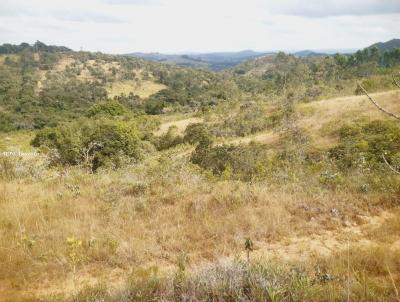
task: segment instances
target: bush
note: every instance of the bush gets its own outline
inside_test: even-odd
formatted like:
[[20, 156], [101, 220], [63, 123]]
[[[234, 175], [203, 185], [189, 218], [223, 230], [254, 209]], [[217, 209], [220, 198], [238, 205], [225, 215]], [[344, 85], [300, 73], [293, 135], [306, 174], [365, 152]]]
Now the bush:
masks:
[[0, 113], [0, 132], [8, 132], [12, 130], [14, 130], [13, 120], [10, 114], [5, 113], [1, 112]]
[[212, 133], [218, 136], [226, 136], [224, 137], [235, 136], [244, 137], [264, 130], [268, 128], [271, 128], [277, 125], [281, 118], [280, 113], [274, 113], [269, 116], [265, 113], [263, 108], [257, 104], [249, 103], [241, 106], [241, 111], [237, 115], [232, 118], [228, 118], [222, 123], [217, 125], [212, 129]]
[[176, 126], [173, 126], [168, 129], [167, 133], [164, 134], [158, 137], [153, 137], [152, 140], [153, 143], [157, 149], [158, 150], [163, 150], [171, 148], [176, 146], [182, 143], [183, 141], [182, 136], [178, 135], [177, 130], [178, 130]]
[[73, 165], [83, 165], [92, 171], [96, 171], [100, 167], [105, 166], [117, 168], [123, 164], [125, 158], [131, 160], [137, 160], [141, 158], [141, 147], [140, 134], [135, 125], [131, 122], [113, 121], [103, 119], [92, 122], [87, 120], [71, 123], [61, 125], [55, 128], [47, 128], [40, 131], [33, 140], [31, 144], [36, 147], [45, 147], [56, 150], [58, 155], [53, 161], [54, 164]]
[[211, 147], [210, 142], [203, 142], [198, 145], [191, 158], [191, 161], [196, 164], [205, 169], [212, 171], [212, 173], [227, 178], [248, 181], [262, 177], [266, 175], [268, 164], [269, 166], [267, 151], [263, 145], [253, 142], [248, 145], [226, 145]]
[[115, 100], [109, 100], [111, 101], [101, 102], [96, 104], [89, 108], [87, 114], [88, 117], [99, 116], [97, 115], [108, 116], [120, 116], [126, 113], [126, 108], [117, 101]]
[[394, 162], [395, 164], [400, 154], [400, 126], [398, 123], [391, 121], [383, 121], [377, 120], [372, 122], [362, 123], [357, 123], [351, 126], [347, 125], [339, 129], [338, 133], [341, 143], [330, 150], [330, 157], [340, 163], [341, 166], [346, 169], [354, 167], [358, 164], [361, 159], [372, 165], [383, 162], [383, 154], [389, 162]]
[[[375, 76], [362, 81], [361, 85], [369, 92], [373, 92], [385, 90], [394, 89], [393, 81], [389, 76], [385, 77], [379, 77]], [[360, 89], [358, 85], [355, 91], [356, 96], [357, 95], [361, 95], [365, 93]]]
[[206, 127], [203, 123], [195, 123], [187, 126], [184, 133], [184, 137], [183, 138], [184, 142], [194, 145], [200, 142], [204, 139], [204, 137], [210, 136], [210, 135]]

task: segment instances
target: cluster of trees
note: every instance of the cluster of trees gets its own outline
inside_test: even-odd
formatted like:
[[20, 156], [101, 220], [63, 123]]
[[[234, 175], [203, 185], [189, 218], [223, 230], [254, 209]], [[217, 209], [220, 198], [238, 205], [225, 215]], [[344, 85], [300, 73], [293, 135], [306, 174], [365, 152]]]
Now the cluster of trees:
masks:
[[337, 94], [350, 87], [354, 91], [356, 81], [366, 77], [377, 76], [381, 77], [397, 68], [400, 64], [400, 49], [392, 49], [381, 52], [375, 47], [358, 50], [356, 53], [349, 55], [337, 54], [333, 56], [302, 58], [281, 52], [276, 55], [267, 56], [253, 61], [246, 62], [237, 66], [234, 70], [236, 83], [241, 90], [254, 95], [261, 94], [268, 95], [274, 97], [284, 95], [288, 92], [295, 93], [297, 99], [301, 101], [309, 101], [324, 96], [331, 96]]
[[93, 121], [87, 120], [63, 124], [55, 128], [48, 128], [44, 129], [38, 133], [32, 142], [32, 146], [44, 148], [56, 152], [52, 157], [52, 164], [73, 165], [80, 165], [92, 172], [96, 171], [100, 167], [107, 167], [118, 168], [127, 161], [138, 160], [142, 157], [141, 134], [137, 129], [134, 123], [122, 121], [116, 121], [105, 119], [101, 119]]
[[393, 67], [400, 64], [400, 48], [396, 48], [396, 49], [389, 50], [383, 53], [383, 64], [388, 67]]
[[134, 115], [128, 112], [126, 108], [117, 101], [106, 101], [95, 104], [86, 111], [86, 117], [82, 117], [72, 122], [61, 122], [57, 127], [48, 127], [38, 131], [35, 137], [32, 141], [32, 145], [42, 149], [51, 154], [51, 163], [55, 165], [79, 165], [87, 168], [90, 172], [94, 172], [101, 167], [106, 167], [117, 168], [128, 162], [137, 161], [143, 158], [144, 154], [154, 149], [148, 139], [151, 133], [157, 126], [157, 122], [150, 117], [141, 115]]
[[32, 45], [31, 45], [27, 43], [22, 43], [18, 45], [10, 44], [4, 44], [0, 45], [0, 54], [13, 54], [20, 53], [20, 52], [28, 50], [34, 52], [46, 52], [50, 53], [63, 52], [68, 52], [72, 50], [66, 47], [62, 46], [60, 46], [46, 45], [45, 43], [38, 41], [37, 41]]

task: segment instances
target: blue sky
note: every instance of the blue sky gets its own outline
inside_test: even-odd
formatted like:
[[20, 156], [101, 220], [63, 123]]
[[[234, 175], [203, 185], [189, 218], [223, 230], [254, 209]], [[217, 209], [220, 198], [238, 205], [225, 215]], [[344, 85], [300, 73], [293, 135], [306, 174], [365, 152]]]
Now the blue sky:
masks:
[[138, 51], [151, 52], [184, 52], [235, 51], [244, 49], [265, 50], [288, 50], [342, 48], [361, 48], [377, 41], [384, 41], [394, 38], [400, 38], [400, 0], [244, 0], [204, 0], [200, 1], [188, 0], [31, 0], [0, 0], [0, 43], [9, 43], [32, 42], [39, 40], [49, 44], [64, 45], [77, 50], [81, 49], [111, 53], [122, 53]]

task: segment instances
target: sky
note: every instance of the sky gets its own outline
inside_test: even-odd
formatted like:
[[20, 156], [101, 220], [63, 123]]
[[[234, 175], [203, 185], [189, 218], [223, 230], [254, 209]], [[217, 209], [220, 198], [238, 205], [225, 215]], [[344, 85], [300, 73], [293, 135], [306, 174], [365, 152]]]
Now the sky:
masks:
[[34, 43], [37, 39], [47, 44], [67, 46], [75, 50], [99, 51], [107, 53], [152, 52], [174, 53], [195, 52], [233, 51], [248, 49], [260, 51], [314, 49], [352, 49], [365, 47], [375, 42], [400, 38], [400, 0], [67, 0], [0, 0], [0, 43]]

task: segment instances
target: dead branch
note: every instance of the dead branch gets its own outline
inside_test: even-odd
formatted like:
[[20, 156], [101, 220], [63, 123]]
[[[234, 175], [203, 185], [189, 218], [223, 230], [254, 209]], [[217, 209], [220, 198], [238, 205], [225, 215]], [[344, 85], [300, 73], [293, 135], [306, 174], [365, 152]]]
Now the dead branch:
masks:
[[82, 154], [84, 166], [88, 169], [89, 172], [93, 173], [93, 164], [94, 154], [92, 154], [92, 151], [98, 148], [102, 148], [104, 146], [100, 143], [94, 142], [90, 142], [88, 146], [87, 147], [80, 150], [81, 156]]
[[394, 172], [397, 174], [400, 174], [400, 171], [396, 170], [387, 160], [384, 153], [383, 155], [382, 153], [382, 156], [386, 165]]
[[363, 86], [359, 83], [356, 84], [359, 86], [359, 87], [372, 103], [382, 112], [396, 119], [400, 120], [400, 116], [397, 115], [389, 111], [388, 111], [379, 105], [368, 93]]

